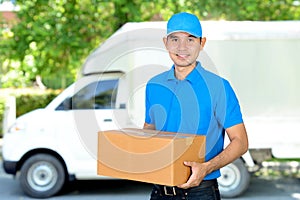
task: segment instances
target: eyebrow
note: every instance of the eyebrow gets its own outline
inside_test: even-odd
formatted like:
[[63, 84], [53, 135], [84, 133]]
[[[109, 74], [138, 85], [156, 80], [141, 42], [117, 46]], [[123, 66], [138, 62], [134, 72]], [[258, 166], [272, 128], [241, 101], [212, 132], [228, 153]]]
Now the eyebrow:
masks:
[[167, 38], [177, 38], [179, 37], [174, 35], [170, 34], [172, 35], [167, 36]]
[[194, 36], [194, 35], [190, 35], [187, 37], [189, 37], [198, 38]]

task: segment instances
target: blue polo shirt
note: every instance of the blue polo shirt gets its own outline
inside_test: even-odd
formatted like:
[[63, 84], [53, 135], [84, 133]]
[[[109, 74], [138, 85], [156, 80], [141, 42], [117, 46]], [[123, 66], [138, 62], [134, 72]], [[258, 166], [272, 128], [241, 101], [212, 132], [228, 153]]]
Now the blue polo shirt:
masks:
[[[188, 133], [202, 135], [206, 135], [206, 151], [205, 160], [208, 161], [217, 155], [223, 150], [225, 129], [243, 122], [242, 116], [237, 98], [233, 90], [228, 81], [204, 69], [198, 61], [193, 71], [183, 80], [176, 79], [175, 75], [174, 66], [169, 70], [158, 75], [149, 80], [146, 86], [146, 112], [145, 121], [146, 123], [155, 125], [157, 130], [181, 133]], [[220, 176], [220, 171], [218, 170], [206, 175], [205, 180], [213, 179]]]

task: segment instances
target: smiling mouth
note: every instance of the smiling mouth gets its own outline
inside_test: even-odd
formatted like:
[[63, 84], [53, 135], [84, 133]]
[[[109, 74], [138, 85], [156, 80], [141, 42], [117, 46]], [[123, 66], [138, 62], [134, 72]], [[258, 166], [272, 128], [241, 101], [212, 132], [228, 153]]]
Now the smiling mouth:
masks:
[[176, 54], [177, 57], [182, 58], [186, 58], [190, 55], [186, 54]]

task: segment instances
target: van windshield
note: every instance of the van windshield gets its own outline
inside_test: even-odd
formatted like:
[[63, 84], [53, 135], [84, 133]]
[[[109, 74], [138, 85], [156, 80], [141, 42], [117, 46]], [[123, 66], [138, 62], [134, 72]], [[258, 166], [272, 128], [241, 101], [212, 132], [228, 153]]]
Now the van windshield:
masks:
[[91, 83], [80, 90], [71, 98], [65, 100], [56, 110], [67, 110], [90, 109], [114, 109], [115, 107], [116, 100], [116, 96], [118, 84], [118, 79], [114, 79], [116, 80], [107, 80], [95, 82]]

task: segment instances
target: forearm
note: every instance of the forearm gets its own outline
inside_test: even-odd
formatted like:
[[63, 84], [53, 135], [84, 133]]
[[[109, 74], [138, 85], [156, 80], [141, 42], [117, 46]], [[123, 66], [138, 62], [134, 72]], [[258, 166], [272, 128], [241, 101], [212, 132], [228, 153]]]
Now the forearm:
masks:
[[219, 154], [215, 157], [206, 163], [207, 167], [208, 173], [210, 173], [223, 167], [232, 162], [244, 154], [248, 149], [248, 143], [247, 134], [245, 129], [244, 124], [240, 124], [226, 130], [228, 134], [230, 141], [229, 145]]
[[246, 152], [247, 150], [248, 149], [243, 146], [242, 146], [240, 141], [232, 141], [222, 152], [212, 159], [206, 163], [207, 165], [207, 174], [208, 174], [223, 167], [232, 162], [238, 158]]

